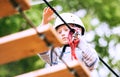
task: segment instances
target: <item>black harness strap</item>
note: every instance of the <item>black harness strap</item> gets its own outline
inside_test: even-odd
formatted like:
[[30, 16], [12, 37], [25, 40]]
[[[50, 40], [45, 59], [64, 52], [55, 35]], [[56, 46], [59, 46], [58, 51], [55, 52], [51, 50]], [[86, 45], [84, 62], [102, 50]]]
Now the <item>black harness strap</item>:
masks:
[[63, 56], [65, 51], [66, 47], [70, 45], [64, 45], [62, 50], [62, 54], [61, 52], [59, 59], [62, 59]]

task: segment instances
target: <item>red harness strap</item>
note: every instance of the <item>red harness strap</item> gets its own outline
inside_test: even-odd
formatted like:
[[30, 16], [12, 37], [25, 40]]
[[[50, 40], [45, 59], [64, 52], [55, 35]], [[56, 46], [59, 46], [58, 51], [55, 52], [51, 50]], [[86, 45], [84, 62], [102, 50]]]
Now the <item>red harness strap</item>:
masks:
[[71, 49], [71, 57], [73, 61], [73, 58], [77, 60], [78, 60], [76, 56], [75, 49], [78, 44], [80, 40], [78, 39], [73, 39], [73, 32], [70, 31], [68, 37], [68, 44], [70, 45]]

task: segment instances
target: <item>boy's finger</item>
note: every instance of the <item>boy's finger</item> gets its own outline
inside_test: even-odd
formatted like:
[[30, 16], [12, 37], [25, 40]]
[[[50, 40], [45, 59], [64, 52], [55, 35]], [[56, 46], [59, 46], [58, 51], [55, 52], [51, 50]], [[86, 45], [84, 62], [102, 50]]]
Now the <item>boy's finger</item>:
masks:
[[43, 11], [46, 12], [46, 11], [48, 7], [45, 7]]
[[49, 21], [55, 19], [55, 16], [51, 15], [53, 16], [49, 17], [48, 21], [49, 19]]

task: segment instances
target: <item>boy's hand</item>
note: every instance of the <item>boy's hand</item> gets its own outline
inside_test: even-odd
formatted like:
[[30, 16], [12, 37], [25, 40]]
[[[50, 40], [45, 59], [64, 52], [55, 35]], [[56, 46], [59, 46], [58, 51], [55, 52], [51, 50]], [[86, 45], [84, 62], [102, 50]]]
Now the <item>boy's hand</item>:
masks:
[[83, 60], [88, 67], [90, 67], [94, 66], [94, 65], [96, 61], [96, 56], [94, 52], [84, 52], [83, 50], [82, 54], [83, 56]]
[[53, 15], [54, 12], [48, 7], [46, 7], [43, 12], [43, 14], [42, 25], [48, 24], [51, 20], [55, 18]]
[[88, 44], [87, 43], [83, 37], [80, 37], [80, 41], [78, 45], [78, 49], [79, 47], [82, 51], [82, 59], [89, 68], [94, 67], [94, 66], [98, 59], [97, 60], [97, 55], [95, 50]]

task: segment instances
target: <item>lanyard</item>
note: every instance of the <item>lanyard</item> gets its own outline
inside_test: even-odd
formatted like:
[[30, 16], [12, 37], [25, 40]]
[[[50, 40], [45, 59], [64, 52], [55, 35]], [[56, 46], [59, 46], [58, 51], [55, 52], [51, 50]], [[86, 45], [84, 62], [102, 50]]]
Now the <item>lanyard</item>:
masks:
[[[74, 60], [72, 59], [78, 60], [77, 55], [76, 57], [75, 49], [80, 41], [79, 39], [73, 39], [73, 35], [74, 33], [70, 31], [68, 35], [68, 43], [71, 49], [71, 59]], [[77, 31], [76, 29], [75, 31]]]

